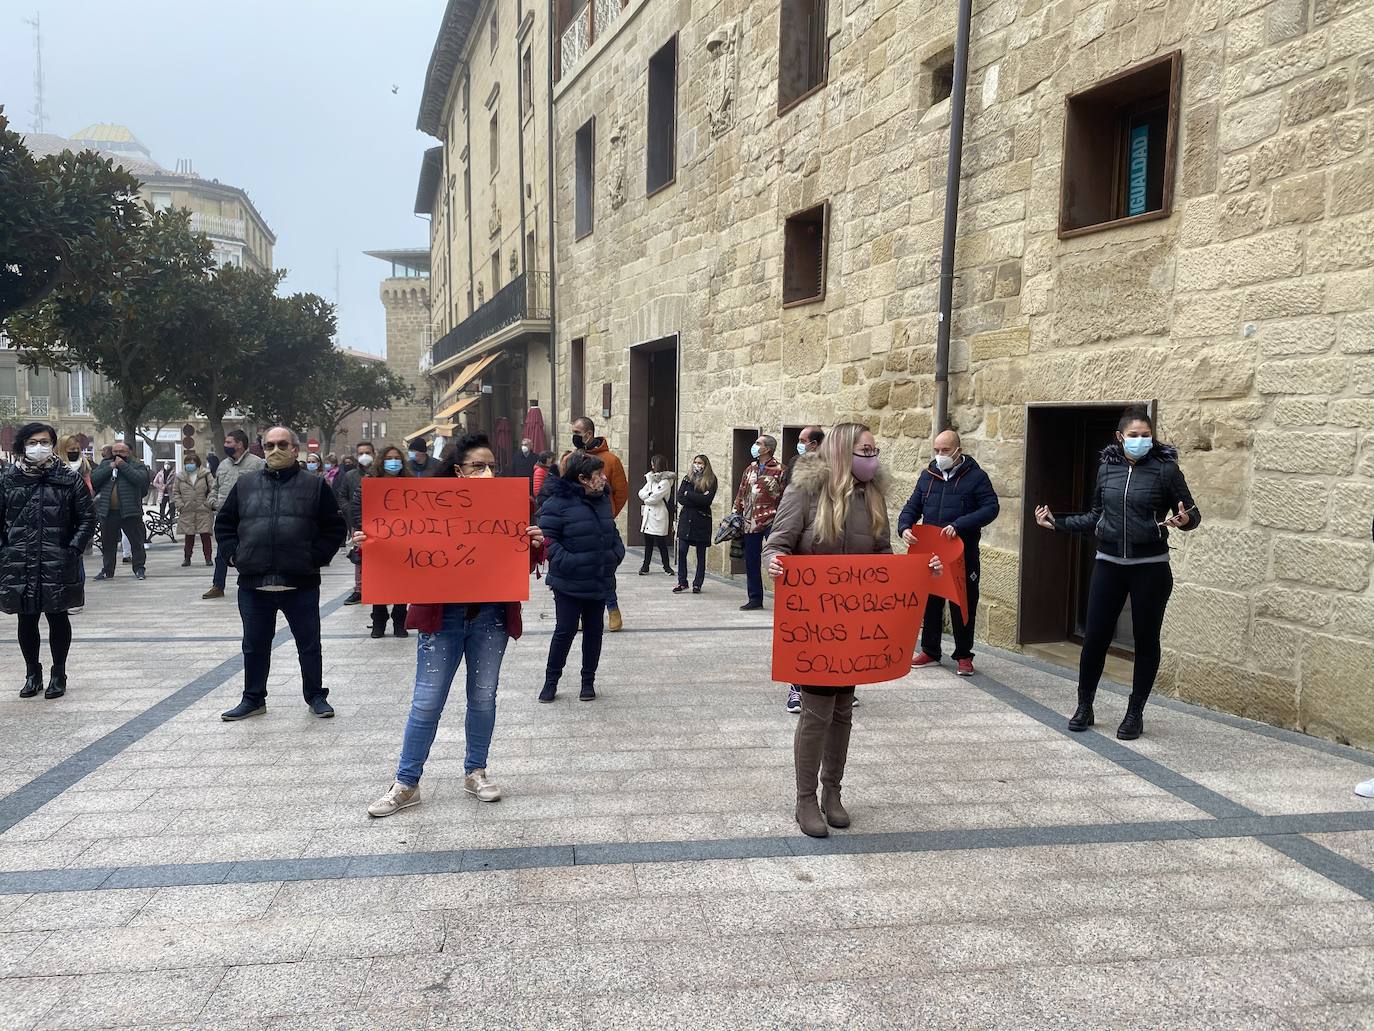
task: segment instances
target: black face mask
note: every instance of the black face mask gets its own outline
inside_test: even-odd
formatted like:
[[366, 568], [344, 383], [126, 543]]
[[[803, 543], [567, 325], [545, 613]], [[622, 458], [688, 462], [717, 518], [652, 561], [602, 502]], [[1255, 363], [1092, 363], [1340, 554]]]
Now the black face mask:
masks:
[[237, 447], [226, 445], [224, 448], [227, 457], [233, 458], [237, 451]]
[[584, 437], [581, 433], [574, 433], [572, 437], [572, 442], [574, 450], [583, 450], [585, 447], [586, 441]]

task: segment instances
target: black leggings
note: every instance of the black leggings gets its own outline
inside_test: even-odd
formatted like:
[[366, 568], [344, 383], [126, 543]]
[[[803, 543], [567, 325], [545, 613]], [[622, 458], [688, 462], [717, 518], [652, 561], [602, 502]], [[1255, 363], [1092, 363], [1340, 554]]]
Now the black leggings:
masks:
[[644, 533], [645, 538], [643, 562], [641, 572], [647, 572], [650, 568], [652, 553], [655, 548], [659, 551], [664, 569], [671, 571], [669, 556], [669, 536], [658, 536]]
[[[52, 655], [51, 672], [65, 676], [65, 666], [72, 639], [72, 629], [69, 615], [65, 612], [46, 613], [49, 630], [49, 642]], [[38, 614], [29, 615], [19, 614], [18, 619], [18, 642], [29, 674], [41, 670], [40, 655], [41, 640]]]
[[1085, 639], [1081, 654], [1078, 694], [1080, 704], [1092, 704], [1117, 623], [1128, 597], [1131, 603], [1135, 654], [1133, 681], [1129, 707], [1138, 712], [1145, 704], [1152, 690], [1161, 660], [1160, 636], [1166, 608], [1173, 586], [1172, 573], [1168, 562], [1125, 565], [1097, 559], [1090, 586]]
[[551, 640], [546, 669], [545, 688], [556, 687], [560, 680], [575, 638], [580, 620], [583, 639], [581, 676], [581, 685], [585, 688], [594, 687], [603, 642], [605, 605], [605, 600], [577, 598], [555, 591], [556, 626]]

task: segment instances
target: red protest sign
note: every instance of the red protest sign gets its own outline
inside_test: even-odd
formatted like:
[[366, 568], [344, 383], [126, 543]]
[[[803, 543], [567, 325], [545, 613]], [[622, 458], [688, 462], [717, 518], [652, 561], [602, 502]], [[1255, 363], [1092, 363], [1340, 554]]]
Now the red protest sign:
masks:
[[917, 541], [909, 545], [909, 553], [932, 553], [940, 557], [943, 567], [942, 575], [929, 577], [929, 593], [942, 597], [958, 605], [962, 614], [968, 614], [967, 589], [963, 542], [960, 536], [944, 537], [941, 528], [922, 524], [912, 526], [911, 530]]
[[910, 671], [931, 577], [926, 554], [862, 555], [789, 556], [782, 558], [783, 575], [776, 579], [772, 668], [773, 680], [808, 686], [854, 686], [900, 679]]
[[365, 604], [506, 602], [528, 600], [530, 563], [528, 536], [530, 505], [527, 481], [523, 478], [367, 478], [363, 480], [361, 527], [369, 539], [363, 546], [362, 599]]

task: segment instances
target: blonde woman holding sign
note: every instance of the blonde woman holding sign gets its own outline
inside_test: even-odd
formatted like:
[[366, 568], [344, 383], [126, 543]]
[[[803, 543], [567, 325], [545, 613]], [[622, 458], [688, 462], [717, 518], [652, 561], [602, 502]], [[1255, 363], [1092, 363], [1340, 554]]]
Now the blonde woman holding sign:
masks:
[[[437, 733], [439, 723], [460, 663], [466, 665], [465, 771], [464, 790], [484, 802], [497, 802], [503, 793], [487, 774], [488, 749], [494, 732], [499, 675], [508, 641], [522, 636], [521, 608], [518, 602], [418, 604], [409, 606], [407, 626], [420, 632], [417, 648], [417, 666], [412, 707], [405, 729], [395, 781], [389, 791], [370, 805], [368, 811], [372, 817], [385, 817], [420, 803], [419, 782]], [[438, 464], [435, 477], [488, 478], [496, 476], [497, 466], [493, 449], [485, 434], [469, 434], [454, 441]], [[530, 570], [543, 559], [543, 534], [533, 522], [526, 531], [530, 541]], [[355, 532], [351, 541], [361, 547], [367, 540], [365, 532]]]
[[[869, 428], [852, 422], [836, 425], [825, 437], [816, 460], [796, 463], [789, 488], [784, 494], [762, 556], [771, 577], [781, 577], [783, 556], [839, 554], [848, 555], [890, 554], [892, 549], [887, 500], [887, 479], [879, 466], [880, 451]], [[845, 828], [851, 820], [841, 801], [841, 786], [851, 733], [854, 687], [800, 686], [802, 709], [794, 738], [794, 761], [797, 794], [796, 819], [803, 833], [813, 837], [828, 837], [828, 827]], [[938, 571], [941, 563], [932, 555], [931, 568]], [[824, 790], [818, 803], [817, 775]]]

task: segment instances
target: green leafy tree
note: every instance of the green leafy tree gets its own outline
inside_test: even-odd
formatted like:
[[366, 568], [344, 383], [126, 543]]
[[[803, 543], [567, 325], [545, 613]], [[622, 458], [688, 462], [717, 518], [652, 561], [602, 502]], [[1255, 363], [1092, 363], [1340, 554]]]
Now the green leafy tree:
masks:
[[121, 429], [127, 442], [135, 440], [146, 408], [169, 388], [175, 372], [196, 346], [192, 289], [205, 278], [211, 263], [208, 239], [189, 230], [189, 211], [170, 210], [153, 213], [142, 225], [113, 239], [112, 254], [117, 274], [115, 286], [85, 299], [58, 291], [11, 316], [5, 327], [25, 366], [67, 370], [80, 365], [102, 374], [119, 399]]
[[121, 266], [122, 239], [146, 221], [146, 210], [136, 197], [140, 181], [93, 151], [67, 152], [35, 159], [9, 124], [0, 106], [0, 256], [0, 327], [12, 313], [37, 303], [59, 290], [86, 301], [116, 282]]
[[316, 397], [316, 378], [326, 367], [335, 351], [333, 341], [336, 326], [334, 306], [315, 294], [299, 293], [284, 297], [273, 297], [264, 329], [263, 345], [247, 370], [251, 377], [251, 395], [246, 402], [248, 412], [259, 422], [298, 428], [307, 425]]
[[333, 451], [333, 442], [345, 420], [355, 413], [365, 410], [388, 410], [395, 402], [413, 400], [413, 389], [407, 382], [382, 362], [371, 362], [336, 351], [314, 372], [311, 385], [314, 397], [309, 405], [306, 425], [318, 428], [324, 452]]
[[[191, 413], [186, 404], [178, 397], [169, 391], [160, 395], [145, 406], [138, 434], [148, 445], [151, 450], [156, 450], [155, 443], [168, 426], [184, 423]], [[124, 417], [122, 400], [118, 392], [102, 391], [90, 397], [90, 409], [99, 429], [122, 430]], [[151, 429], [151, 434], [144, 431]]]
[[211, 449], [218, 449], [225, 435], [223, 420], [226, 412], [234, 408], [248, 409], [261, 392], [263, 377], [270, 377], [272, 356], [267, 347], [273, 319], [281, 317], [284, 310], [275, 293], [285, 272], [259, 272], [225, 265], [193, 288], [191, 304], [196, 332], [196, 346], [190, 349], [173, 374], [172, 387], [187, 404], [205, 416], [211, 427]]

